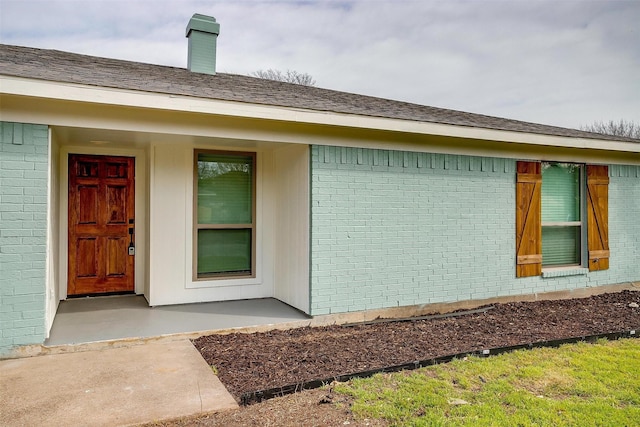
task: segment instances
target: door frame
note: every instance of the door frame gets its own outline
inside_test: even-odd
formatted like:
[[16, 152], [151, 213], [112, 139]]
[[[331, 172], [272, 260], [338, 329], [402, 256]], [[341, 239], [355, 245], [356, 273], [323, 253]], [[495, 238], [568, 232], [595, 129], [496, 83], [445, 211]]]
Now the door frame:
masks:
[[135, 209], [136, 254], [134, 264], [134, 294], [144, 294], [149, 300], [148, 271], [148, 239], [147, 192], [147, 168], [146, 151], [139, 149], [71, 146], [64, 146], [60, 148], [59, 166], [59, 219], [58, 223], [59, 233], [58, 287], [60, 300], [67, 299], [69, 241], [68, 236], [69, 171], [69, 154], [95, 155], [131, 157], [135, 158], [135, 179], [134, 183], [135, 199]]

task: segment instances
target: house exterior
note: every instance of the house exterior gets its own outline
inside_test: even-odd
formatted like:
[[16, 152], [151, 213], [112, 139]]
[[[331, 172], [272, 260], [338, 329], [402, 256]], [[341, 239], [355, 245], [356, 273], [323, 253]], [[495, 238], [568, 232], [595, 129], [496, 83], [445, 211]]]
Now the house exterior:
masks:
[[44, 343], [60, 301], [70, 297], [128, 292], [144, 295], [150, 306], [253, 298], [274, 297], [312, 316], [528, 295], [580, 289], [623, 286], [640, 281], [640, 142], [634, 140], [228, 74], [215, 73], [215, 38], [220, 29], [212, 18], [195, 15], [186, 30], [189, 38], [189, 70], [16, 46], [0, 45], [0, 357], [21, 346]]

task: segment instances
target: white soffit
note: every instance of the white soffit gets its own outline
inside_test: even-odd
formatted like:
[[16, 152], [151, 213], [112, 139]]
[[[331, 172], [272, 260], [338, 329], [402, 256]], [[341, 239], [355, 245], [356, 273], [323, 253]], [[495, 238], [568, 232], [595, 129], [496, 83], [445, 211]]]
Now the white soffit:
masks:
[[567, 137], [472, 127], [367, 116], [282, 107], [177, 95], [99, 87], [76, 84], [45, 81], [9, 76], [0, 76], [0, 93], [21, 96], [108, 105], [207, 114], [310, 124], [316, 124], [419, 134], [533, 145], [640, 153], [640, 144], [629, 142]]

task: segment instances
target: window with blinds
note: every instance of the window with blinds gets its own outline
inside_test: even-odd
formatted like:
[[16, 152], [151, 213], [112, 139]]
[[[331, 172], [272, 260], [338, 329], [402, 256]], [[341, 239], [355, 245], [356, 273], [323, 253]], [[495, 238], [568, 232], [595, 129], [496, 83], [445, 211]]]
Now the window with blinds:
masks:
[[542, 224], [542, 266], [580, 265], [581, 261], [582, 216], [580, 184], [582, 175], [582, 169], [580, 165], [564, 163], [542, 163], [542, 170], [541, 211]]
[[195, 205], [194, 214], [195, 218], [194, 243], [194, 269], [196, 278], [212, 278], [228, 276], [254, 276], [255, 266], [255, 153], [234, 153], [195, 151], [194, 192]]

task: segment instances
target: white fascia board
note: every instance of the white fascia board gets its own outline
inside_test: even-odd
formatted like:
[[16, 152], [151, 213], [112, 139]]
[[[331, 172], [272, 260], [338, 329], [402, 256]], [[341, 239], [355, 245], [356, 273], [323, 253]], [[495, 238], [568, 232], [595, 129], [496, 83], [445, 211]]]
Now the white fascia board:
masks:
[[335, 126], [439, 136], [533, 145], [636, 153], [640, 152], [640, 144], [628, 142], [556, 136], [453, 125], [329, 112], [237, 102], [168, 94], [101, 87], [77, 84], [56, 82], [0, 75], [0, 93], [30, 97], [119, 106], [176, 111], [298, 123]]

